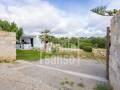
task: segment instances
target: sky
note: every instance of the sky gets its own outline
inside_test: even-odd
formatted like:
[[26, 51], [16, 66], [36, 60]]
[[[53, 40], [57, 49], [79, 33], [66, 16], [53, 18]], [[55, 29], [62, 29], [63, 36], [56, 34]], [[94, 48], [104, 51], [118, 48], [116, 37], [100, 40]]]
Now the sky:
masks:
[[46, 29], [49, 29], [53, 35], [57, 36], [78, 37], [88, 37], [92, 36], [101, 37], [105, 36], [106, 32], [106, 27], [110, 25], [110, 21], [111, 17], [101, 16], [94, 13], [90, 11], [93, 8], [100, 6], [106, 5], [108, 9], [119, 9], [120, 7], [120, 0], [0, 0], [0, 19], [6, 20], [17, 23], [18, 26], [23, 28], [25, 34], [37, 35], [40, 32]]

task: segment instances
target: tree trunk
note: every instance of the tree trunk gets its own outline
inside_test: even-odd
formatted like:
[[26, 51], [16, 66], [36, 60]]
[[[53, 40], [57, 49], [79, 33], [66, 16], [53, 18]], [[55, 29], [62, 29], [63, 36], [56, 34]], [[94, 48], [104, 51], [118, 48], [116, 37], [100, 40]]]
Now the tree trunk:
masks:
[[46, 42], [44, 43], [44, 47], [45, 53], [47, 48], [47, 43]]

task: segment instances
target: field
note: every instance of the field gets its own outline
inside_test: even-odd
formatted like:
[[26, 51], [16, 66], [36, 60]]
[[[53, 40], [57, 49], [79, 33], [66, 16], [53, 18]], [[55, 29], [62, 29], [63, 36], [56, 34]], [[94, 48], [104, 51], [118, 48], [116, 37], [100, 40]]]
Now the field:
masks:
[[52, 55], [52, 54], [47, 52], [47, 53], [40, 51], [42, 52], [35, 50], [16, 50], [17, 58], [16, 56], [17, 60], [22, 60], [35, 61], [42, 59], [51, 57]]
[[105, 61], [106, 57], [105, 55], [106, 51], [105, 49], [93, 49], [93, 52], [86, 52], [82, 50], [78, 49], [80, 50], [72, 50], [64, 49], [66, 50], [61, 50], [58, 52], [54, 53], [50, 52], [46, 52], [34, 50], [17, 50], [16, 52], [17, 56], [17, 60], [23, 60], [34, 61], [46, 58], [49, 58], [53, 56], [54, 57], [70, 58], [80, 58], [89, 59], [100, 60]]

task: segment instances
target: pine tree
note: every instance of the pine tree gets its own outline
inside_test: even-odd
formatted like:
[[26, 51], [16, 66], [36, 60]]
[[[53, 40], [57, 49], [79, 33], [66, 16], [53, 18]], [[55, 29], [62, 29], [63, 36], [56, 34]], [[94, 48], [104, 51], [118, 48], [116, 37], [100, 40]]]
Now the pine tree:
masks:
[[117, 9], [109, 10], [108, 11], [106, 6], [101, 6], [99, 7], [93, 8], [91, 11], [97, 14], [104, 16], [111, 16], [115, 15], [118, 11]]

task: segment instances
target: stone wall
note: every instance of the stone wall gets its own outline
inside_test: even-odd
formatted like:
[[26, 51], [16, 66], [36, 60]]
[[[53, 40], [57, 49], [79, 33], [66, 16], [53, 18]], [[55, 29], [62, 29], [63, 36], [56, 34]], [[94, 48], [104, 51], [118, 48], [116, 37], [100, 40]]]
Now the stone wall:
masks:
[[16, 60], [16, 34], [12, 32], [5, 32], [0, 30], [0, 61], [11, 61]]
[[109, 68], [110, 82], [112, 86], [114, 89], [115, 90], [120, 90], [120, 12], [119, 12], [112, 18], [111, 23], [111, 40], [110, 55]]

